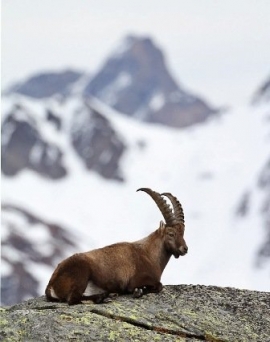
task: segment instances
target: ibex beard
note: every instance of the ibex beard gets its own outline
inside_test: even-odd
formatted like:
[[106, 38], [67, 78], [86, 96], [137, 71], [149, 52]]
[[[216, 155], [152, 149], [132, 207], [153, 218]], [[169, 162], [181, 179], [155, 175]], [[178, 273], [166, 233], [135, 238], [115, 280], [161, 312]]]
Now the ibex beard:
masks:
[[[143, 191], [150, 195], [157, 205], [163, 215], [165, 222], [161, 221], [158, 229], [153, 232], [148, 236], [138, 241], [132, 242], [123, 242], [114, 244], [87, 252], [75, 254], [59, 263], [52, 276], [46, 288], [45, 293], [48, 300], [66, 302], [70, 305], [81, 303], [82, 300], [89, 299], [96, 303], [109, 302], [111, 294], [123, 294], [132, 293], [134, 297], [138, 298], [147, 293], [162, 291], [161, 276], [169, 260], [172, 255], [177, 258], [186, 254], [188, 250], [184, 237], [184, 231], [185, 227], [183, 210], [181, 205], [177, 198], [170, 193], [159, 193], [147, 188], [141, 188], [136, 191]], [[163, 196], [168, 197], [172, 205], [172, 209], [165, 199]]]

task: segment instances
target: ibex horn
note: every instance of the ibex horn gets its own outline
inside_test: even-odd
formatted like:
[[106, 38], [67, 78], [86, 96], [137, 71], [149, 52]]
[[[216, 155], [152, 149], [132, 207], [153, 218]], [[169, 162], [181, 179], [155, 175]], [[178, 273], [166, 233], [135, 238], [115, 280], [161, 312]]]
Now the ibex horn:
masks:
[[164, 199], [160, 194], [154, 191], [149, 188], [140, 188], [136, 191], [143, 191], [150, 195], [157, 205], [161, 212], [164, 218], [166, 223], [168, 226], [172, 226], [178, 223], [178, 222], [175, 218], [173, 213], [170, 207]]
[[183, 209], [181, 204], [175, 196], [174, 196], [170, 193], [164, 193], [160, 194], [163, 195], [169, 198], [173, 206], [174, 213], [174, 217], [178, 222], [179, 223], [185, 224], [184, 218], [184, 214]]

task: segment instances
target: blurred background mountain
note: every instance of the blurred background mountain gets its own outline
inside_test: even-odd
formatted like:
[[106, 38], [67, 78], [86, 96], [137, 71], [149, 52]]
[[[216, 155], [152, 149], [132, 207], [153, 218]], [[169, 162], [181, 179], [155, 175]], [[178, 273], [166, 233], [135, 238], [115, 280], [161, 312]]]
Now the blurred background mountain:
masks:
[[186, 238], [190, 252], [184, 259], [171, 261], [164, 273], [163, 280], [165, 284], [194, 283], [241, 287], [260, 290], [269, 290], [270, 240], [270, 165], [269, 142], [270, 108], [270, 79], [266, 77], [260, 84], [254, 84], [254, 89], [245, 103], [225, 109], [224, 104], [214, 105], [202, 95], [186, 87], [170, 69], [165, 51], [151, 35], [125, 35], [98, 67], [90, 72], [82, 67], [62, 69], [51, 71], [41, 70], [4, 88], [2, 92], [2, 216], [1, 303], [8, 305], [42, 294], [52, 272], [59, 261], [75, 252], [88, 250], [119, 241], [139, 239], [157, 228], [161, 216], [149, 199], [134, 193], [137, 188], [144, 186], [163, 192], [170, 191], [178, 197], [184, 208], [186, 220]]

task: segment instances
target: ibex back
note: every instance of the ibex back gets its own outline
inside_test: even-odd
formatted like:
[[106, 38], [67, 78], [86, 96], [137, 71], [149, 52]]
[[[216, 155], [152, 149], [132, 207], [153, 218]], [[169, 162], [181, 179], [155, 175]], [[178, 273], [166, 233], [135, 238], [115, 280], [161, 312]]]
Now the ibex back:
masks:
[[[157, 205], [163, 215], [165, 222], [161, 221], [158, 229], [143, 239], [131, 243], [127, 242], [118, 243], [83, 253], [76, 254], [62, 261], [55, 270], [48, 284], [45, 292], [48, 300], [57, 301], [66, 301], [69, 305], [81, 303], [82, 299], [90, 299], [96, 303], [100, 303], [108, 300], [111, 293], [117, 294], [132, 293], [134, 297], [140, 297], [145, 293], [161, 291], [162, 285], [160, 281], [163, 271], [172, 255], [177, 258], [186, 254], [188, 250], [184, 237], [184, 216], [182, 206], [175, 196], [169, 193], [160, 194], [148, 188], [141, 188], [136, 191], [143, 191], [150, 195]], [[171, 201], [173, 210], [169, 206], [163, 196], [166, 196]]]

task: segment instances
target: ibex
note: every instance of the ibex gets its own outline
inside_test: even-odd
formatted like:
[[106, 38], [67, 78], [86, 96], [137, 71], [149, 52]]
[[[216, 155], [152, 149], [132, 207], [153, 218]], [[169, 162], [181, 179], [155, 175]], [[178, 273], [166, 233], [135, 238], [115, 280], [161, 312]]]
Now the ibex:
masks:
[[[179, 201], [170, 193], [166, 193], [160, 194], [148, 188], [141, 188], [136, 191], [143, 191], [150, 195], [157, 205], [163, 215], [165, 222], [161, 221], [158, 229], [153, 232], [148, 236], [138, 241], [132, 242], [122, 242], [114, 244], [101, 248], [82, 253], [75, 254], [59, 263], [52, 276], [47, 286], [45, 291], [47, 299], [53, 301], [65, 301], [70, 305], [81, 303], [82, 299], [90, 299], [95, 303], [100, 303], [108, 301], [111, 294], [116, 294], [133, 293], [133, 297], [140, 297], [144, 294], [151, 292], [158, 292], [162, 290], [162, 285], [160, 281], [163, 271], [172, 255], [177, 258], [186, 254], [188, 250], [184, 237], [184, 216], [182, 207]], [[166, 196], [171, 201], [173, 210], [170, 207], [162, 196]]]

